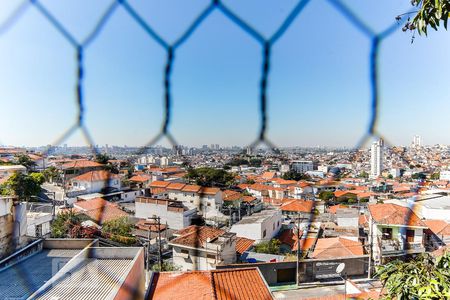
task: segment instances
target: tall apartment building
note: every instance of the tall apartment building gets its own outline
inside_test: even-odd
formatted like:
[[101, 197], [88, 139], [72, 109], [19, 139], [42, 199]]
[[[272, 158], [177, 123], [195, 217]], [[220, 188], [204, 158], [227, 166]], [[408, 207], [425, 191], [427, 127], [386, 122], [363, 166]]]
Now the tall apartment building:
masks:
[[379, 140], [373, 143], [371, 147], [371, 172], [370, 174], [371, 178], [375, 178], [381, 175], [381, 173], [383, 169], [383, 151], [384, 143], [382, 139], [379, 139]]
[[297, 160], [291, 162], [291, 170], [292, 170], [299, 173], [305, 173], [314, 169], [314, 166], [313, 161], [303, 161]]
[[422, 145], [422, 140], [421, 136], [417, 135], [415, 135], [413, 136], [412, 147], [421, 147]]

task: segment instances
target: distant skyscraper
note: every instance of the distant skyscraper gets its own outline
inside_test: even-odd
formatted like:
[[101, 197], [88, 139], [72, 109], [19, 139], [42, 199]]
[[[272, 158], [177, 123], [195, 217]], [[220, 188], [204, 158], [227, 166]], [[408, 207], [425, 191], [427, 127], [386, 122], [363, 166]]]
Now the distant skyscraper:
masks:
[[384, 143], [382, 139], [379, 139], [379, 140], [373, 143], [371, 147], [371, 178], [375, 178], [381, 175], [381, 173], [383, 169], [383, 151]]
[[414, 135], [412, 145], [412, 147], [421, 147], [422, 145], [422, 141], [421, 136], [417, 135]]

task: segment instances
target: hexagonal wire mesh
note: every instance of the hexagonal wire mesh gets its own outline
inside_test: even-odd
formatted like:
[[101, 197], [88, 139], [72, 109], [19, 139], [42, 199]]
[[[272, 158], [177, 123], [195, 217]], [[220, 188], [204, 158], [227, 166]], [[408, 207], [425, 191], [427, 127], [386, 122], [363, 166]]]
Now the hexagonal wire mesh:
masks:
[[[177, 142], [170, 132], [172, 105], [171, 85], [174, 57], [179, 47], [187, 41], [193, 33], [208, 17], [214, 11], [218, 11], [253, 39], [259, 43], [262, 51], [262, 61], [259, 88], [259, 114], [260, 118], [259, 133], [255, 140], [248, 147], [253, 148], [264, 145], [272, 149], [276, 155], [284, 155], [281, 150], [268, 140], [266, 136], [268, 121], [267, 103], [268, 103], [267, 89], [270, 78], [271, 52], [273, 47], [304, 9], [312, 1], [306, 0], [299, 1], [272, 36], [265, 37], [228, 7], [221, 0], [214, 0], [205, 8], [173, 43], [169, 43], [153, 29], [129, 3], [125, 0], [112, 1], [84, 40], [78, 41], [39, 0], [29, 0], [22, 3], [0, 26], [0, 36], [16, 24], [24, 13], [33, 6], [64, 38], [76, 51], [76, 79], [75, 97], [77, 105], [77, 113], [74, 124], [51, 145], [59, 145], [79, 129], [89, 145], [95, 144], [84, 121], [84, 98], [83, 94], [84, 62], [84, 53], [95, 40], [116, 10], [120, 7], [146, 32], [148, 38], [152, 39], [165, 50], [166, 54], [164, 73], [164, 115], [160, 131], [134, 154], [139, 155], [145, 153], [148, 148], [156, 144], [163, 138], [167, 138], [172, 146], [177, 146]], [[327, 0], [331, 5], [346, 19], [365, 36], [370, 40], [369, 66], [370, 72], [370, 118], [365, 133], [353, 150], [361, 149], [370, 139], [382, 137], [377, 130], [378, 110], [379, 105], [378, 62], [379, 53], [382, 42], [397, 30], [402, 20], [397, 21], [381, 32], [375, 32], [348, 7], [339, 0]], [[26, 282], [29, 275], [27, 271], [15, 266], [16, 273], [17, 271]], [[409, 158], [405, 156], [404, 152], [398, 156], [409, 164]], [[409, 223], [410, 215], [405, 215], [405, 224]], [[98, 155], [98, 150], [92, 146], [93, 155]], [[311, 214], [310, 225], [314, 220], [316, 214]], [[133, 287], [129, 287], [131, 291], [135, 292]], [[47, 148], [46, 154], [51, 149]], [[316, 210], [314, 205], [312, 211]]]

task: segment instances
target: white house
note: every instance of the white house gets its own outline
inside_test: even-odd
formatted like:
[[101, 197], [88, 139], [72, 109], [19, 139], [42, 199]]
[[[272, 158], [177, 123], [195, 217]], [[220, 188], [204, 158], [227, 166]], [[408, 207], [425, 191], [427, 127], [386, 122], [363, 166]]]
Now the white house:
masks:
[[72, 197], [85, 194], [97, 193], [101, 192], [105, 189], [117, 190], [118, 192], [121, 188], [121, 181], [119, 175], [103, 170], [98, 171], [91, 171], [75, 177], [70, 180], [70, 186], [67, 194]]
[[277, 235], [281, 228], [282, 224], [283, 218], [282, 214], [280, 210], [264, 210], [250, 216], [246, 216], [242, 218], [242, 220], [235, 224], [231, 227], [230, 232], [236, 233], [237, 236], [243, 237], [254, 240], [258, 243], [258, 242], [270, 240], [272, 238]]
[[18, 173], [26, 174], [27, 172], [27, 170], [25, 166], [19, 165], [4, 165], [0, 166], [0, 179], [5, 180], [15, 173], [17, 172]]
[[190, 226], [192, 218], [197, 215], [197, 210], [194, 208], [190, 209], [183, 205], [184, 204], [180, 201], [165, 199], [159, 199], [147, 197], [137, 197], [135, 201], [135, 217], [145, 219], [155, 216], [159, 216], [161, 219], [161, 223], [167, 223], [169, 228], [178, 230]]
[[420, 253], [425, 251], [424, 240], [424, 232], [428, 227], [410, 208], [390, 203], [376, 204], [369, 205], [369, 242], [372, 246], [372, 257], [376, 265], [380, 264], [393, 257], [399, 257], [407, 254]]
[[217, 264], [231, 264], [236, 262], [236, 235], [232, 233], [219, 229], [206, 226], [198, 226], [192, 225], [176, 233], [177, 237], [168, 243], [173, 249], [173, 265], [180, 267], [182, 271], [203, 270], [209, 270], [214, 269]]

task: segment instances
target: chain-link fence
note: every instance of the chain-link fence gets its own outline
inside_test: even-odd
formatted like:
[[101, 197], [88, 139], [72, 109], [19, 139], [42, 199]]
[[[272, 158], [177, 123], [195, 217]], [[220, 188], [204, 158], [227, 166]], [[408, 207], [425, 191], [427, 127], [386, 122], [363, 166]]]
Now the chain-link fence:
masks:
[[[165, 66], [162, 71], [163, 75], [164, 103], [163, 119], [160, 130], [155, 136], [149, 137], [147, 141], [134, 155], [145, 154], [148, 148], [155, 145], [166, 137], [172, 146], [178, 146], [176, 139], [171, 132], [172, 114], [173, 108], [172, 81], [174, 58], [179, 48], [189, 40], [192, 35], [214, 11], [220, 13], [231, 22], [238, 26], [243, 32], [258, 43], [262, 54], [261, 70], [258, 88], [259, 94], [259, 131], [257, 137], [248, 143], [250, 148], [266, 146], [273, 150], [277, 155], [285, 155], [278, 147], [267, 138], [269, 113], [267, 108], [270, 101], [267, 90], [271, 79], [270, 73], [272, 62], [273, 48], [295, 20], [312, 1], [306, 0], [299, 1], [272, 35], [266, 36], [262, 34], [220, 0], [211, 1], [197, 16], [174, 42], [169, 42], [152, 27], [131, 4], [124, 0], [112, 1], [85, 39], [78, 40], [40, 0], [30, 0], [24, 2], [8, 17], [0, 24], [0, 40], [2, 35], [16, 25], [24, 14], [33, 9], [49, 22], [75, 51], [76, 72], [74, 94], [77, 106], [77, 111], [73, 125], [57, 138], [47, 150], [47, 154], [51, 147], [61, 144], [76, 132], [80, 130], [88, 145], [96, 145], [85, 121], [85, 110], [86, 104], [84, 92], [84, 74], [89, 71], [85, 66], [85, 54], [96, 41], [102, 31], [107, 26], [111, 17], [117, 10], [122, 9], [137, 24], [144, 30], [148, 38], [156, 42], [165, 52]], [[374, 138], [383, 138], [378, 130], [380, 94], [379, 89], [379, 54], [385, 40], [397, 30], [401, 29], [404, 19], [395, 20], [393, 15], [393, 23], [384, 30], [377, 32], [368, 25], [342, 1], [336, 0], [326, 1], [344, 18], [348, 21], [370, 41], [370, 50], [368, 54], [370, 90], [370, 108], [368, 124], [364, 134], [355, 146], [354, 150], [364, 147], [368, 141]], [[27, 278], [28, 271], [17, 267], [16, 272], [20, 273], [23, 278]], [[400, 152], [399, 157], [409, 165], [409, 158]], [[405, 215], [405, 224], [409, 224], [410, 216]], [[98, 155], [98, 150], [94, 146], [92, 150], [94, 155]], [[314, 216], [312, 212], [310, 222], [314, 222]], [[313, 205], [312, 211], [316, 210]]]

